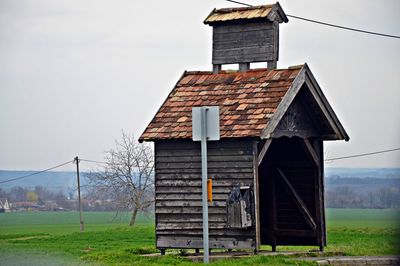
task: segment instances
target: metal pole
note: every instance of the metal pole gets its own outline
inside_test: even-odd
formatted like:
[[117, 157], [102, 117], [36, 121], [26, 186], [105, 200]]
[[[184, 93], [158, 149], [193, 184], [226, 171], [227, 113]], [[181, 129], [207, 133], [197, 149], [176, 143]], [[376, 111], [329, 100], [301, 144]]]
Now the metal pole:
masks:
[[202, 172], [202, 197], [203, 219], [203, 241], [204, 259], [204, 263], [209, 263], [209, 243], [208, 220], [208, 213], [207, 190], [207, 134], [207, 127], [206, 129], [207, 121], [207, 113], [208, 109], [204, 106], [201, 110], [201, 123], [202, 127], [201, 138], [201, 150]]
[[78, 195], [78, 200], [80, 216], [80, 231], [83, 232], [84, 230], [84, 225], [82, 213], [81, 195], [80, 190], [80, 184], [79, 167], [79, 159], [77, 155], [74, 159], [76, 163], [77, 169], [77, 177]]

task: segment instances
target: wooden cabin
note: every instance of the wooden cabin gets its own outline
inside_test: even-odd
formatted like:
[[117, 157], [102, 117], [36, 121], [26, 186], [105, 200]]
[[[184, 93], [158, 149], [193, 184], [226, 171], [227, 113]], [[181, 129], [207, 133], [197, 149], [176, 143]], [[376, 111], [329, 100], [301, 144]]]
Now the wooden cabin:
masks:
[[[200, 142], [192, 142], [192, 108], [200, 106], [220, 106], [220, 140], [208, 142], [208, 173], [213, 182], [213, 201], [209, 203], [209, 248], [244, 249], [259, 249], [260, 245], [271, 245], [274, 251], [278, 245], [316, 245], [322, 250], [326, 243], [326, 234], [324, 200], [324, 140], [349, 140], [348, 136], [331, 107], [307, 64], [277, 70], [279, 24], [288, 20], [280, 5], [276, 4], [263, 6], [213, 10], [204, 23], [213, 26], [213, 71], [185, 71], [138, 141], [152, 141], [155, 145], [155, 181], [156, 245], [162, 252], [171, 248], [202, 249], [202, 214]], [[240, 190], [247, 194], [247, 208], [237, 209], [231, 201], [232, 194]], [[239, 71], [221, 71], [221, 65], [239, 63]], [[250, 69], [251, 62], [266, 62], [267, 69]]]

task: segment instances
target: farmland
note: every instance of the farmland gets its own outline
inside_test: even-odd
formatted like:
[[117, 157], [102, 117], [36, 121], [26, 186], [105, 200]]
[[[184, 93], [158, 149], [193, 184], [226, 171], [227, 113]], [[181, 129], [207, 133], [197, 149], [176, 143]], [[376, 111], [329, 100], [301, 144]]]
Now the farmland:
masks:
[[[184, 258], [172, 255], [165, 256], [161, 258], [142, 258], [137, 254], [157, 252], [154, 246], [154, 225], [152, 217], [140, 216], [134, 228], [130, 228], [126, 226], [130, 215], [126, 214], [116, 217], [111, 212], [89, 212], [84, 214], [85, 222], [85, 233], [79, 233], [79, 215], [75, 212], [29, 212], [27, 213], [6, 213], [0, 214], [0, 255], [2, 264], [22, 264], [52, 265], [56, 263], [63, 265], [102, 265], [107, 264], [162, 265], [166, 264], [181, 265], [187, 265], [192, 264]], [[327, 209], [328, 227], [328, 242], [327, 252], [333, 254], [356, 255], [379, 255], [398, 254], [399, 241], [398, 210]], [[291, 264], [287, 258], [280, 257], [268, 258], [261, 256], [254, 257], [233, 262], [240, 265], [256, 265], [273, 264], [280, 265]], [[278, 247], [278, 250], [310, 250], [316, 247]], [[232, 264], [231, 260], [215, 262], [215, 265], [225, 265]], [[310, 262], [300, 262], [306, 266]], [[269, 250], [271, 249], [267, 246], [262, 249]]]

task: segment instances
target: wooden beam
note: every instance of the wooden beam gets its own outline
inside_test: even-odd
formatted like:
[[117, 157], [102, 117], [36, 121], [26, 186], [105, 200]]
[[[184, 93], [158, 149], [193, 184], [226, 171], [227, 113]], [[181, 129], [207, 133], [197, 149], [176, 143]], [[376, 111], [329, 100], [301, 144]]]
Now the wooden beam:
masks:
[[213, 74], [217, 74], [221, 71], [222, 67], [221, 69], [221, 64], [213, 64]]
[[269, 70], [276, 69], [277, 67], [277, 61], [275, 60], [273, 61], [267, 61], [267, 69]]
[[327, 110], [331, 115], [332, 119], [335, 121], [335, 125], [341, 133], [341, 135], [347, 142], [349, 139], [349, 137], [347, 133], [330, 105], [322, 91], [319, 85], [311, 71], [307, 64], [305, 64], [304, 67], [307, 71], [307, 80], [309, 80], [313, 85], [314, 90], [318, 93]]
[[263, 158], [264, 158], [267, 151], [272, 141], [272, 139], [267, 139], [262, 148], [258, 156], [258, 165], [259, 167], [262, 162]]
[[303, 215], [303, 216], [310, 227], [314, 230], [316, 230], [316, 224], [314, 220], [310, 214], [306, 206], [297, 193], [285, 175], [280, 168], [277, 168], [278, 173], [281, 178], [280, 180], [283, 182], [284, 186], [283, 186], [286, 191], [292, 199], [295, 204]]
[[327, 246], [326, 225], [325, 209], [325, 205], [324, 194], [325, 196], [324, 190], [325, 192], [324, 186], [325, 188], [324, 179], [324, 145], [322, 140], [318, 140], [319, 144], [320, 163], [321, 163], [319, 179], [320, 179], [320, 188], [321, 200], [320, 204], [321, 208], [321, 220], [322, 240], [324, 246]]
[[277, 229], [276, 231], [276, 235], [281, 236], [286, 236], [303, 237], [316, 237], [317, 233], [316, 231], [308, 230], [301, 230], [283, 229]]
[[320, 161], [319, 157], [313, 147], [309, 140], [305, 138], [304, 140], [303, 138], [303, 143], [306, 149], [307, 150], [310, 157], [318, 168], [319, 170], [320, 165]]
[[277, 241], [276, 235], [275, 233], [278, 228], [277, 227], [277, 213], [276, 194], [276, 189], [275, 176], [271, 175], [269, 179], [270, 183], [270, 190], [269, 190], [271, 197], [271, 214], [270, 231], [269, 231], [272, 250], [274, 252], [276, 251]]
[[279, 122], [283, 116], [286, 112], [290, 105], [293, 101], [295, 97], [298, 93], [305, 81], [305, 68], [303, 67], [298, 74], [292, 83], [290, 87], [282, 100], [279, 104], [276, 111], [271, 119], [268, 123], [267, 127], [262, 130], [261, 137], [263, 139], [267, 139], [271, 138], [271, 135], [277, 126]]
[[250, 68], [250, 63], [239, 63], [239, 71], [242, 72], [247, 72]]
[[257, 141], [253, 141], [253, 167], [254, 181], [253, 186], [254, 192], [253, 190], [254, 196], [255, 220], [256, 242], [255, 249], [255, 253], [258, 253], [261, 243], [260, 232], [261, 226], [260, 226], [259, 205], [259, 181], [258, 164], [257, 166], [258, 159], [258, 155], [257, 157], [258, 152], [258, 148]]

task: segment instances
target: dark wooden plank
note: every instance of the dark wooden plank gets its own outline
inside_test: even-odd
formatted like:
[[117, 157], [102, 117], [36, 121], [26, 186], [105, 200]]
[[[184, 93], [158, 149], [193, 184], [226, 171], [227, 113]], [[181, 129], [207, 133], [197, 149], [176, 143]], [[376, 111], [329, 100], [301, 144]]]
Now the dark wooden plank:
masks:
[[[158, 214], [157, 218], [159, 222], [170, 222], [174, 223], [191, 222], [202, 222], [202, 213], [192, 214], [194, 213], [187, 213], [177, 214], [165, 213], [163, 214]], [[226, 214], [222, 213], [210, 213], [209, 216], [209, 221], [212, 222], [226, 222]]]
[[316, 237], [317, 234], [316, 231], [306, 230], [297, 230], [283, 229], [279, 229], [274, 232], [278, 235], [276, 236], [287, 236], [304, 237]]
[[[201, 157], [200, 155], [196, 156], [190, 155], [182, 155], [180, 154], [175, 156], [171, 156], [171, 154], [163, 156], [157, 156], [157, 158], [155, 158], [155, 162], [158, 163], [162, 163], [179, 162], [184, 163], [195, 162], [199, 162], [201, 161]], [[225, 155], [209, 155], [207, 159], [209, 163], [210, 162], [251, 162], [252, 160], [252, 155], [227, 155], [223, 154]]]
[[[156, 178], [158, 180], [164, 179], [167, 180], [197, 180], [201, 179], [201, 173], [199, 172], [200, 173], [185, 174], [169, 173], [165, 174], [157, 173]], [[223, 174], [214, 174], [210, 177], [216, 180], [217, 179], [250, 179], [254, 178], [252, 173], [227, 173]]]
[[[208, 170], [209, 175], [221, 174], [226, 173], [224, 174], [244, 173], [252, 173], [252, 169], [250, 168], [223, 168], [225, 169], [219, 168], [212, 168]], [[156, 175], [157, 174], [172, 174], [176, 173], [181, 174], [192, 174], [199, 173], [201, 169], [196, 169], [198, 168], [193, 169], [189, 168], [187, 169], [157, 169]]]
[[[156, 214], [202, 214], [202, 207], [200, 206], [195, 207], [181, 206], [164, 206], [161, 208], [156, 208], [155, 211]], [[212, 213], [218, 214], [222, 214], [226, 215], [226, 208], [223, 206], [220, 207], [216, 206], [209, 206], [209, 214], [214, 214]]]
[[[171, 187], [168, 186], [164, 187], [157, 187], [156, 194], [156, 195], [173, 194], [190, 193], [194, 193], [201, 194], [201, 187]], [[232, 189], [232, 187], [213, 187], [213, 194], [217, 194], [228, 195]]]
[[[234, 229], [230, 229], [226, 228], [222, 229], [215, 229], [211, 228], [210, 230], [209, 228], [209, 233], [210, 237], [215, 237], [219, 236], [228, 237], [254, 237], [255, 233], [256, 232], [252, 229], [240, 229], [242, 230]], [[177, 230], [157, 230], [156, 232], [157, 236], [200, 236], [204, 235], [202, 229], [181, 229]]]
[[271, 211], [270, 226], [269, 231], [272, 249], [274, 251], [276, 251], [277, 239], [275, 232], [278, 229], [277, 224], [277, 202], [276, 197], [277, 199], [277, 193], [276, 189], [277, 189], [276, 183], [275, 176], [271, 175], [269, 179], [270, 184], [270, 188], [269, 192], [271, 193], [271, 208], [270, 213]]
[[[201, 187], [201, 180], [156, 180], [156, 186], [182, 186], [197, 187]], [[226, 179], [228, 180], [213, 180], [213, 187], [232, 187], [236, 185], [253, 185], [253, 180], [245, 179], [240, 179], [230, 180]]]
[[268, 149], [272, 142], [272, 139], [267, 139], [262, 148], [258, 156], [258, 167], [261, 164], [264, 158], [266, 153], [267, 153]]
[[261, 231], [260, 225], [259, 200], [260, 202], [259, 191], [259, 185], [258, 158], [259, 160], [258, 153], [258, 145], [257, 141], [253, 141], [253, 172], [254, 179], [253, 184], [254, 204], [255, 214], [254, 212], [255, 218], [255, 232], [256, 230], [255, 239], [255, 251], [257, 254], [260, 248], [261, 242], [260, 229]]
[[[156, 162], [156, 166], [157, 170], [161, 171], [165, 169], [184, 169], [188, 168], [193, 169], [200, 169], [201, 171], [201, 163], [202, 162], [199, 161], [195, 162]], [[220, 161], [209, 161], [208, 164], [208, 169], [222, 169], [243, 168], [252, 168], [253, 163], [251, 162], [253, 161], [248, 162], [248, 161], [237, 162], [233, 161], [232, 162]]]
[[[192, 222], [180, 223], [162, 222], [158, 222], [156, 226], [156, 230], [169, 230], [192, 229], [201, 229], [204, 227], [203, 226], [202, 222]], [[209, 228], [218, 229], [222, 229], [226, 228], [226, 223], [224, 222], [211, 222], [210, 220], [209, 224]]]
[[326, 246], [326, 230], [325, 211], [324, 190], [324, 158], [323, 141], [318, 139], [314, 141], [314, 146], [319, 158], [320, 165], [318, 169], [318, 193], [319, 209], [319, 213], [316, 214], [320, 216], [320, 226], [321, 242], [322, 246]]
[[[191, 201], [187, 202], [181, 201], [173, 201], [169, 200], [171, 201], [157, 201], [155, 204], [156, 208], [169, 207], [198, 207], [202, 206], [202, 201]], [[209, 202], [209, 206], [220, 207], [226, 207], [226, 202], [224, 201], [214, 201], [210, 203]]]
[[[157, 248], [203, 248], [203, 241], [201, 237], [192, 237], [188, 238], [178, 237], [172, 238], [174, 237], [169, 237], [161, 238], [161, 236], [157, 239], [156, 244]], [[254, 248], [254, 240], [250, 238], [246, 239], [230, 238], [223, 238], [220, 237], [216, 238], [209, 238], [209, 248], [224, 248], [239, 249]]]
[[[188, 193], [190, 194], [182, 193], [174, 193], [168, 194], [156, 193], [156, 197], [154, 198], [158, 201], [163, 200], [202, 200], [202, 196], [201, 193]], [[213, 193], [213, 200], [227, 200], [228, 198], [228, 193], [219, 194]]]
[[[193, 156], [200, 157], [201, 155], [200, 149], [195, 148], [191, 149], [172, 149], [172, 147], [169, 151], [168, 149], [162, 150], [157, 150], [156, 152], [156, 156], [159, 157], [168, 157], [172, 156], [176, 157], [189, 156]], [[222, 156], [220, 155], [229, 156], [233, 156], [250, 155], [251, 157], [251, 151], [244, 148], [240, 148], [210, 149], [209, 147], [208, 152], [208, 156]]]
[[308, 139], [302, 139], [303, 141], [304, 146], [307, 152], [307, 153], [312, 160], [319, 169], [320, 166], [320, 161], [319, 157], [313, 147]]
[[273, 28], [273, 27], [272, 23], [268, 22], [261, 22], [256, 23], [250, 23], [233, 25], [213, 26], [213, 36], [221, 33], [228, 32], [237, 32], [248, 31], [269, 30]]
[[[252, 149], [251, 148], [251, 140], [222, 140], [220, 141], [210, 141], [207, 147], [209, 151], [213, 150], [217, 150], [226, 151], [239, 149], [240, 150], [247, 151], [251, 153]], [[200, 142], [187, 141], [183, 140], [184, 141], [176, 141], [171, 140], [167, 141], [157, 141], [157, 150], [165, 150], [169, 151], [180, 150], [190, 150], [195, 149], [200, 151]]]
[[272, 50], [273, 45], [270, 45], [273, 40], [270, 39], [269, 36], [256, 36], [253, 38], [249, 37], [248, 39], [237, 40], [229, 38], [219, 40], [214, 42], [213, 45], [213, 49], [217, 50], [232, 49], [238, 49], [242, 48], [245, 49], [249, 47], [267, 47]]
[[307, 222], [314, 231], [316, 228], [316, 224], [314, 220], [310, 214], [306, 206], [293, 187], [282, 171], [282, 170], [278, 168], [277, 170], [279, 174], [280, 178], [280, 179], [284, 185], [283, 187], [292, 199], [294, 203], [298, 208]]

